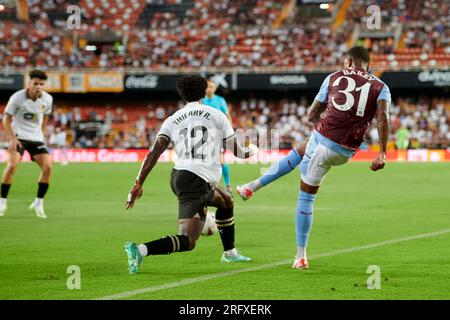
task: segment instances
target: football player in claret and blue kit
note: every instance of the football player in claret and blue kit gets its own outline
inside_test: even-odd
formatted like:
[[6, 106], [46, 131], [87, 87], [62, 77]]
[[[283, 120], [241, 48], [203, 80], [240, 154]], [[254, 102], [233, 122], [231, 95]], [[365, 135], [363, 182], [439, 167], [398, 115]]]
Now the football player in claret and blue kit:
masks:
[[306, 252], [306, 248], [313, 221], [313, 206], [320, 186], [331, 167], [345, 164], [351, 159], [360, 146], [372, 120], [376, 117], [379, 138], [380, 152], [371, 164], [370, 169], [376, 171], [384, 168], [386, 159], [386, 152], [389, 129], [389, 106], [391, 102], [390, 90], [386, 84], [369, 72], [370, 55], [367, 49], [360, 47], [354, 47], [346, 53], [344, 60], [344, 69], [338, 71], [327, 76], [323, 82], [320, 89], [307, 114], [308, 120], [315, 125], [315, 129], [307, 143], [303, 143], [298, 146], [278, 162], [273, 164], [263, 176], [246, 184], [237, 186], [236, 191], [244, 201], [252, 197], [255, 191], [278, 179], [300, 165], [301, 183], [296, 212], [296, 227], [297, 255], [292, 267], [296, 269], [308, 269], [308, 262]]

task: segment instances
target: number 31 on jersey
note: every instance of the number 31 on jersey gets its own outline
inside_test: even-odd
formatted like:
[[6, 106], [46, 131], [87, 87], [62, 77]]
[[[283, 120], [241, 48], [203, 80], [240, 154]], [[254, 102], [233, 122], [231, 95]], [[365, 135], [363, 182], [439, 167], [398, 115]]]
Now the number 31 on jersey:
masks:
[[369, 92], [371, 84], [369, 81], [362, 86], [356, 88], [356, 82], [352, 78], [345, 76], [341, 76], [333, 82], [332, 86], [339, 86], [339, 84], [344, 77], [347, 81], [347, 87], [343, 90], [338, 91], [346, 96], [346, 100], [344, 104], [337, 104], [333, 96], [332, 103], [335, 108], [341, 111], [348, 111], [353, 107], [355, 102], [355, 98], [353, 94], [355, 92], [361, 91], [357, 108], [356, 113], [357, 116], [363, 117], [367, 102]]

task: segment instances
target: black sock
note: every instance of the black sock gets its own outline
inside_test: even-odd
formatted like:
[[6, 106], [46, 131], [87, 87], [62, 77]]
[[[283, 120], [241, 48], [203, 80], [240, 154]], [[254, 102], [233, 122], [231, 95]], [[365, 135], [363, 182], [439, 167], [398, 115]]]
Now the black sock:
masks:
[[6, 184], [2, 183], [1, 186], [1, 198], [7, 198], [11, 185], [12, 184]]
[[37, 198], [44, 198], [45, 194], [46, 194], [49, 187], [49, 184], [47, 183], [38, 183], [38, 187]]
[[145, 243], [148, 251], [148, 255], [154, 255], [169, 254], [175, 252], [189, 251], [189, 237], [182, 235], [169, 235], [160, 239]]
[[235, 232], [234, 220], [233, 215], [233, 207], [229, 208], [218, 208], [216, 212], [216, 223], [219, 231], [223, 246], [225, 252], [234, 248]]

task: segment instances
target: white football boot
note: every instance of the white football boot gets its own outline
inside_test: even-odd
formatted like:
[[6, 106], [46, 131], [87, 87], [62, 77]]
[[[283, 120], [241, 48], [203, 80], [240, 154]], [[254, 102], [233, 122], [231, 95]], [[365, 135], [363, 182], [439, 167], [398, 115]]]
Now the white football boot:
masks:
[[302, 257], [303, 258], [295, 259], [295, 260], [292, 266], [293, 269], [300, 269], [305, 270], [309, 268], [309, 265], [307, 259]]
[[5, 198], [0, 198], [0, 217], [5, 215], [7, 208], [7, 199]]
[[29, 209], [34, 211], [36, 215], [38, 218], [47, 219], [47, 217], [44, 211], [43, 200], [44, 199], [38, 199], [36, 198], [30, 206]]

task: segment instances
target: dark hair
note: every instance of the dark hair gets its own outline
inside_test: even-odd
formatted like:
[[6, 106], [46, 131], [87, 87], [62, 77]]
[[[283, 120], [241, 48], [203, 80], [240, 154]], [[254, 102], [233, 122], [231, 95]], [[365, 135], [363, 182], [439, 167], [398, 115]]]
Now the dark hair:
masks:
[[357, 61], [364, 62], [368, 64], [370, 63], [370, 55], [369, 51], [365, 48], [361, 46], [356, 46], [352, 48], [347, 52], [347, 56], [352, 59]]
[[204, 97], [207, 86], [207, 82], [205, 78], [201, 76], [197, 75], [186, 76], [178, 79], [176, 83], [176, 87], [177, 91], [181, 97], [185, 102], [189, 102], [198, 101]]
[[30, 79], [37, 78], [43, 80], [47, 80], [48, 78], [47, 74], [43, 71], [35, 69], [36, 70], [32, 70], [29, 74]]

